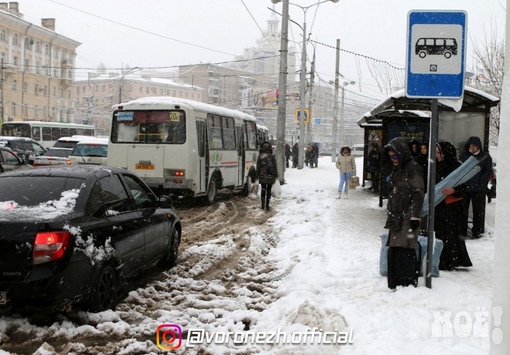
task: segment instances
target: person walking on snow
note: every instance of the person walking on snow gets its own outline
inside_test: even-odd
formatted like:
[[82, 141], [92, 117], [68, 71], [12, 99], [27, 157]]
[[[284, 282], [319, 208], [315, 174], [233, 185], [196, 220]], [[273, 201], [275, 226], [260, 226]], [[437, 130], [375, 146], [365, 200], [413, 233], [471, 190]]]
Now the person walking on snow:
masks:
[[339, 171], [340, 175], [340, 180], [338, 188], [338, 194], [337, 198], [339, 199], [342, 197], [347, 200], [347, 196], [349, 188], [349, 184], [348, 184], [350, 177], [356, 175], [356, 167], [355, 158], [351, 154], [351, 150], [349, 146], [345, 146], [341, 148], [341, 154], [337, 156], [336, 163], [336, 167]]
[[269, 204], [271, 197], [271, 192], [272, 186], [278, 178], [278, 175], [276, 159], [273, 153], [272, 147], [270, 143], [266, 141], [261, 144], [259, 151], [259, 155], [257, 161], [257, 168], [256, 168], [258, 180], [261, 185], [261, 208], [264, 209], [269, 210]]

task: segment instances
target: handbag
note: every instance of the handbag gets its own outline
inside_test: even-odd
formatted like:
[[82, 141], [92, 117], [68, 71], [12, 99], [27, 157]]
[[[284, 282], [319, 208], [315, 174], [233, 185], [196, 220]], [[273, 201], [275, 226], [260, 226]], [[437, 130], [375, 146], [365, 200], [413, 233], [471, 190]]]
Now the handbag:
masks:
[[352, 189], [356, 189], [356, 187], [360, 185], [359, 181], [359, 177], [355, 176], [351, 176], [349, 179], [349, 188]]
[[274, 197], [279, 198], [281, 195], [281, 187], [280, 182], [277, 178], [276, 180], [272, 187], [271, 192], [271, 196]]

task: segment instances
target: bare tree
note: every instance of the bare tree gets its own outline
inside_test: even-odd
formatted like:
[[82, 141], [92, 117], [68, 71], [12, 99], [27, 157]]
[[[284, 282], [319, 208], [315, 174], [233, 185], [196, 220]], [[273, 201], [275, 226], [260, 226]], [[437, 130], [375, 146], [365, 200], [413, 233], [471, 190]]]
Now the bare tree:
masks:
[[[501, 99], [504, 70], [505, 51], [504, 40], [498, 38], [494, 33], [490, 39], [485, 39], [481, 46], [474, 45], [474, 56], [477, 61], [477, 66], [474, 70], [475, 75], [471, 81], [471, 85], [476, 88], [480, 89]], [[490, 135], [490, 141], [497, 145], [500, 127], [500, 103], [492, 109], [491, 113], [489, 133]]]

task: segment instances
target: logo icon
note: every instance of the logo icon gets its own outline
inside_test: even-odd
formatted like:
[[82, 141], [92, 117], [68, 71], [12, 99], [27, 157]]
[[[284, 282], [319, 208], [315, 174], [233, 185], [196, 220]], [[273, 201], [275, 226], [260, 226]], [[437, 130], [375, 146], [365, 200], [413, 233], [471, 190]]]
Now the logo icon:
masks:
[[156, 334], [156, 342], [158, 347], [163, 350], [175, 350], [181, 347], [182, 343], [182, 329], [179, 325], [175, 324], [162, 324], [157, 327]]

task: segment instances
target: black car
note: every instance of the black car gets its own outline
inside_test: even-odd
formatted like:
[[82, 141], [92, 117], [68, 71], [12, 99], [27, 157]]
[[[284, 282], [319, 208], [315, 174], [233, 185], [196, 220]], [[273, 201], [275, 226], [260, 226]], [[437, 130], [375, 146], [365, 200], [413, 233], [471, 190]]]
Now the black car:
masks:
[[41, 144], [34, 140], [30, 138], [22, 137], [0, 136], [0, 146], [4, 146], [9, 148], [15, 152], [26, 161], [31, 165], [36, 157], [45, 154], [46, 150]]
[[13, 151], [9, 148], [0, 145], [0, 173], [12, 171], [17, 170], [33, 169], [34, 168], [25, 161], [25, 160], [20, 157]]
[[116, 307], [122, 290], [130, 279], [158, 263], [169, 266], [175, 265], [181, 237], [181, 221], [172, 205], [172, 200], [165, 196], [157, 198], [147, 185], [134, 174], [123, 169], [111, 167], [87, 165], [83, 166], [44, 168], [0, 174], [0, 311], [17, 310], [21, 313], [44, 309], [56, 310], [75, 305], [83, 309], [99, 311]]

